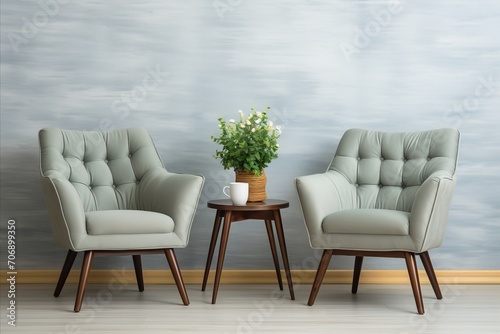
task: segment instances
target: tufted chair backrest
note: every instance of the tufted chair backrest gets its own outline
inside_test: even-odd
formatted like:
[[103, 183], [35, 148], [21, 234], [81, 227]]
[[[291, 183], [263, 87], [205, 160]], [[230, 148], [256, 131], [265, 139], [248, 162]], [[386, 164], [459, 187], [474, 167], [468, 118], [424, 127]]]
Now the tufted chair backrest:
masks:
[[459, 140], [459, 132], [454, 129], [440, 129], [422, 132], [404, 133], [396, 133], [354, 129], [349, 129], [343, 136], [340, 141], [335, 155], [329, 167], [329, 171], [335, 171], [343, 175], [353, 188], [356, 198], [357, 208], [389, 209], [410, 212], [413, 204], [413, 200], [421, 184], [430, 176], [435, 173], [454, 178], [457, 160]]
[[136, 197], [137, 186], [143, 177], [149, 172], [158, 168], [163, 168], [163, 164], [148, 132], [144, 129], [123, 129], [105, 132], [93, 131], [74, 131], [51, 128], [45, 128], [40, 131], [39, 136], [41, 151], [41, 174], [48, 177], [58, 174], [70, 181], [80, 195], [85, 211], [128, 209], [134, 210], [138, 208], [138, 201]]

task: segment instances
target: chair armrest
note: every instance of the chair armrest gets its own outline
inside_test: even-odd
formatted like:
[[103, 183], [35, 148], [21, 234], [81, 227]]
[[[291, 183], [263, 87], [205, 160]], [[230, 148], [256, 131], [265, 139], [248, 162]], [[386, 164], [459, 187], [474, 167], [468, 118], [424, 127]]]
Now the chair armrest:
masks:
[[342, 210], [351, 209], [356, 208], [356, 188], [341, 174], [332, 170], [330, 170], [324, 173], [298, 177], [294, 180], [302, 209], [307, 230], [308, 230], [310, 240], [322, 234], [322, 223], [324, 218], [331, 213]]
[[52, 171], [41, 176], [42, 187], [52, 228], [54, 239], [59, 245], [71, 250], [78, 251], [78, 243], [87, 236], [85, 224], [85, 215], [81, 199], [73, 185], [64, 177], [58, 172]]
[[204, 177], [196, 175], [171, 173], [162, 168], [157, 168], [146, 175], [141, 181], [139, 185], [138, 202], [138, 209], [143, 210], [157, 212], [165, 214], [172, 218], [175, 224], [174, 232], [179, 238], [185, 247], [188, 243], [189, 235], [192, 223], [194, 218], [204, 182]]
[[426, 179], [417, 192], [414, 199], [410, 217], [410, 235], [415, 243], [416, 247], [422, 252], [438, 247], [442, 244], [445, 230], [447, 224], [449, 211], [456, 182], [455, 177], [451, 177], [447, 171], [433, 173], [430, 177]]

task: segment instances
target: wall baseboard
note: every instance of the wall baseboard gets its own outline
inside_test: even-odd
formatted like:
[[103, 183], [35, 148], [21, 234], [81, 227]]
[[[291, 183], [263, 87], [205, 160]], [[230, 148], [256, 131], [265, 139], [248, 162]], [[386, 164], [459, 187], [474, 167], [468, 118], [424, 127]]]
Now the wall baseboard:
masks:
[[[437, 270], [436, 275], [440, 284], [500, 284], [500, 270]], [[224, 270], [221, 279], [221, 284], [273, 284], [277, 283], [275, 270]], [[408, 274], [406, 270], [362, 270], [360, 284], [409, 284]], [[134, 270], [92, 270], [88, 282], [96, 284], [111, 284], [115, 283], [136, 284], [135, 274]], [[61, 270], [19, 270], [13, 275], [17, 284], [56, 284]], [[170, 272], [167, 268], [167, 270], [144, 270], [144, 280], [146, 284], [175, 284]], [[350, 284], [352, 280], [352, 270], [328, 270], [322, 283], [331, 284]], [[294, 284], [312, 284], [316, 270], [292, 270], [292, 277]], [[203, 270], [181, 270], [185, 284], [202, 284]], [[66, 282], [72, 284], [78, 283], [80, 270], [72, 270]], [[8, 284], [7, 280], [11, 275], [7, 270], [0, 270], [0, 284]], [[419, 271], [421, 284], [430, 284], [424, 271]], [[211, 284], [215, 275], [214, 271], [211, 271], [209, 282]], [[281, 276], [286, 280], [283, 271]]]

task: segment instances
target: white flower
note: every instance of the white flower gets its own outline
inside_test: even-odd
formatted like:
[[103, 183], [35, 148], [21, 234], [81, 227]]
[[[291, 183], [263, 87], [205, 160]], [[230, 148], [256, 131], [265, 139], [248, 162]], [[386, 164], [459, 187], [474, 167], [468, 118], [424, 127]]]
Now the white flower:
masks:
[[268, 123], [271, 128], [273, 126], [273, 122], [271, 121], [268, 122]]
[[234, 119], [230, 119], [229, 122], [229, 123], [233, 124], [236, 123]]
[[256, 128], [252, 128], [252, 130], [250, 131], [255, 132], [256, 130]]
[[260, 118], [262, 118], [262, 113], [261, 112], [257, 112], [257, 116]]
[[245, 128], [245, 126], [242, 122], [240, 125], [241, 128]]
[[260, 124], [261, 120], [262, 119], [259, 119], [255, 120], [256, 125], [257, 124]]
[[251, 124], [250, 120], [247, 119], [246, 122], [247, 125], [250, 125]]

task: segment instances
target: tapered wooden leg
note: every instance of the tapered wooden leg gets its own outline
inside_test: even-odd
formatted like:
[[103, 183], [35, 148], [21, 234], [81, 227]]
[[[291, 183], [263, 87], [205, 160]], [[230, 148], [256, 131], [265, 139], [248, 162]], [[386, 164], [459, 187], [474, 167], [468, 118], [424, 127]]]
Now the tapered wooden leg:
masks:
[[214, 284], [212, 300], [212, 304], [216, 303], [217, 296], [221, 275], [228, 240], [231, 222], [231, 211], [226, 211], [224, 216], [224, 220], [222, 234], [220, 243], [219, 254]]
[[174, 279], [184, 305], [189, 305], [189, 300], [182, 277], [178, 264], [175, 254], [173, 249], [165, 249], [164, 251], [169, 265]]
[[80, 277], [75, 304], [74, 311], [79, 312], [81, 308], [86, 288], [87, 284], [88, 277], [91, 269], [92, 262], [94, 255], [94, 251], [85, 251], [81, 270]]
[[295, 300], [293, 285], [290, 268], [288, 258], [286, 246], [284, 233], [282, 223], [280, 212], [279, 210], [274, 210], [274, 219], [279, 243], [286, 275], [290, 293], [291, 300]]
[[54, 297], [58, 297], [60, 294], [73, 265], [77, 255], [77, 252], [71, 251], [73, 250], [68, 250], [68, 252], [62, 269], [60, 275], [56, 288], [54, 292]]
[[427, 275], [431, 284], [437, 299], [443, 299], [440, 289], [430, 257], [427, 251], [423, 253], [419, 254], [421, 259]]
[[405, 252], [405, 258], [409, 275], [410, 280], [417, 308], [419, 314], [424, 314], [424, 308], [419, 279], [418, 271], [415, 257], [414, 253]]
[[275, 268], [279, 286], [280, 290], [283, 290], [283, 286], [278, 257], [277, 252], [274, 236], [271, 220], [265, 220], [266, 228], [269, 241], [273, 258]]
[[144, 291], [144, 284], [142, 267], [141, 256], [139, 255], [133, 255], [133, 258], [134, 266], [138, 288], [140, 292]]
[[320, 287], [326, 272], [332, 256], [333, 252], [333, 250], [326, 249], [323, 253], [318, 269], [316, 275], [312, 288], [308, 302], [308, 305], [311, 306], [313, 305], [317, 296]]
[[218, 211], [217, 211], [212, 234], [209, 250], [209, 251], [206, 264], [205, 269], [202, 286], [202, 291], [205, 291], [210, 271], [211, 264], [213, 257], [214, 251], [216, 244], [220, 228], [221, 220], [222, 220], [221, 216]]
[[363, 257], [361, 256], [356, 256], [355, 258], [355, 262], [353, 274], [352, 288], [351, 292], [356, 295], [358, 288], [361, 270], [362, 269]]

